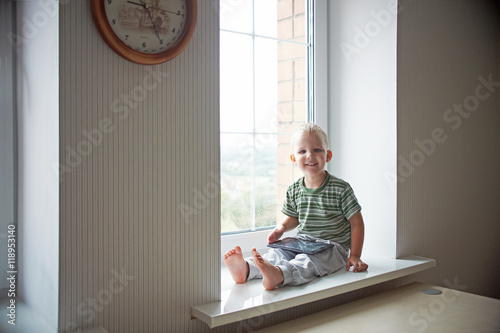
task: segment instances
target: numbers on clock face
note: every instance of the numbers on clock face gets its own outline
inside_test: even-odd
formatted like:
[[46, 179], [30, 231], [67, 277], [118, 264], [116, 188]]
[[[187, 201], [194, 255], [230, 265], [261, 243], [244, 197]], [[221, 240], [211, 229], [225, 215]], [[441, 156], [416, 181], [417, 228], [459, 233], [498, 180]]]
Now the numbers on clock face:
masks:
[[184, 32], [188, 17], [186, 12], [187, 8], [186, 0], [106, 0], [105, 5], [105, 10], [108, 21], [114, 32], [119, 39], [130, 48], [140, 52], [155, 54], [165, 52], [176, 44], [181, 38]]

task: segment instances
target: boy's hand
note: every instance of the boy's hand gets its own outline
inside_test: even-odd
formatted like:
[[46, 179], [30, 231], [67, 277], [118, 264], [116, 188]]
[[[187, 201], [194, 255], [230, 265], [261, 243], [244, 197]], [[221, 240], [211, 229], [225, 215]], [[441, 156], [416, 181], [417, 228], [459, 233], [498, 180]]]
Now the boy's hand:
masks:
[[282, 224], [281, 226], [278, 226], [269, 234], [268, 239], [268, 243], [272, 243], [278, 241], [282, 236], [284, 232], [285, 228]]
[[361, 272], [367, 270], [368, 266], [367, 264], [362, 261], [361, 261], [360, 257], [351, 255], [348, 259], [346, 265], [346, 269], [348, 271], [352, 265], [353, 267], [353, 272]]

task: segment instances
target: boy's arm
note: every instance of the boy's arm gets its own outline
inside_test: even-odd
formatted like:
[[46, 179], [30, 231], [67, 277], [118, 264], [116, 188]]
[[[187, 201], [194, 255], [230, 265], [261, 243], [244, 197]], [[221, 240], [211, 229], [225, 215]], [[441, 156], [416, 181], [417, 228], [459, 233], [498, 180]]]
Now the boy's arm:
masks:
[[364, 239], [364, 224], [361, 212], [357, 212], [349, 221], [351, 225], [351, 246], [350, 255], [347, 261], [346, 266], [346, 270], [349, 270], [352, 265], [353, 267], [353, 272], [358, 272], [365, 271], [368, 267], [368, 265], [360, 260]]
[[298, 226], [299, 224], [298, 220], [296, 217], [292, 217], [286, 216], [269, 235], [268, 238], [268, 242], [271, 243], [278, 241], [284, 233], [285, 232], [292, 230]]

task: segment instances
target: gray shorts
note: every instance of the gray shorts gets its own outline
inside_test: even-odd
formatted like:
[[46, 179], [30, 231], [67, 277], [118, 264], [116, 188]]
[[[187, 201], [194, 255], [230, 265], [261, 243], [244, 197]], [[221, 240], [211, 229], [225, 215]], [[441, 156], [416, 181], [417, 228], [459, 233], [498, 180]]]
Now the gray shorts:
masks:
[[[283, 273], [284, 281], [279, 287], [287, 285], [300, 285], [309, 282], [318, 277], [330, 274], [342, 268], [345, 268], [348, 255], [347, 250], [341, 245], [335, 242], [324, 240], [301, 234], [294, 236], [296, 238], [317, 241], [336, 245], [313, 255], [303, 254], [299, 254], [289, 251], [280, 249], [272, 248], [266, 253], [261, 256], [274, 265], [280, 268]], [[249, 275], [247, 280], [257, 279], [261, 279], [262, 275], [253, 262], [253, 257], [245, 258], [249, 265]]]

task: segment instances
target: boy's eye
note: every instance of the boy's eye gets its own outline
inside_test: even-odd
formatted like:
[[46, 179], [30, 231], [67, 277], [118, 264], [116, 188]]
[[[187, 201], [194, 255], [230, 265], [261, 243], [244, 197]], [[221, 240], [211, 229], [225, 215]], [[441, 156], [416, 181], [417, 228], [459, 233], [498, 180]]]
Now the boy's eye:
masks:
[[316, 152], [321, 152], [322, 150], [323, 149], [317, 148], [313, 150]]
[[301, 150], [297, 153], [302, 154], [303, 154], [307, 151], [304, 150]]

